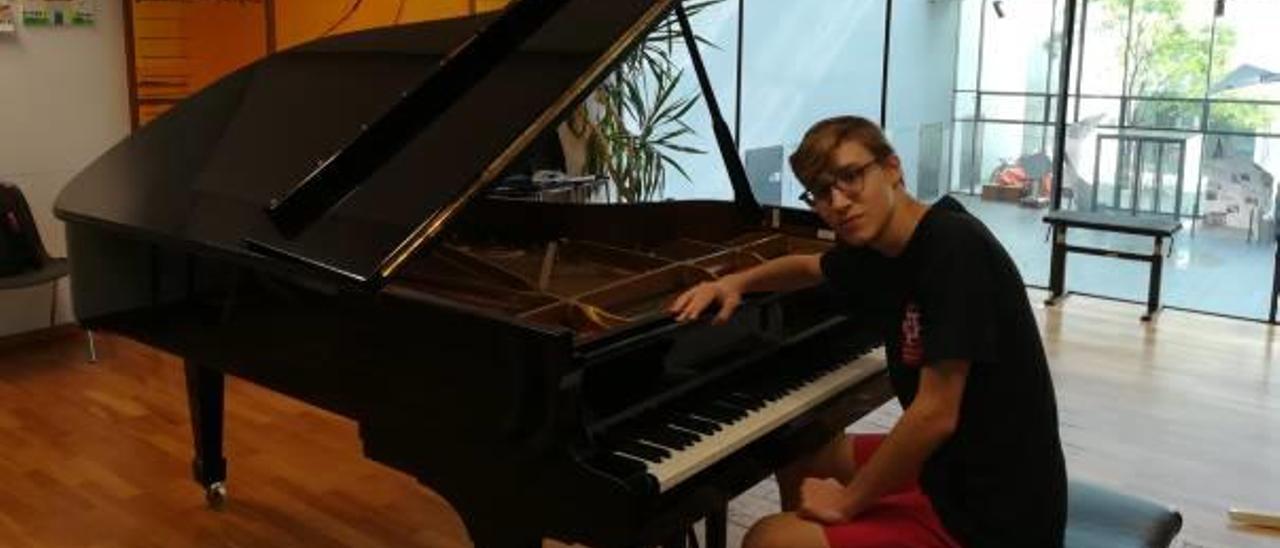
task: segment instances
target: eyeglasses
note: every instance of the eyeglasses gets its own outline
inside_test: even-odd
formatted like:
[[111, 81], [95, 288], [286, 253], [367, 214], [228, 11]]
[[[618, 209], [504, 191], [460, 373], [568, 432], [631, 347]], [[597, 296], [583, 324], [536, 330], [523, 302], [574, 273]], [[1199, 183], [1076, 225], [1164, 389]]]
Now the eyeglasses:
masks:
[[859, 195], [865, 186], [866, 174], [870, 168], [879, 164], [879, 159], [868, 162], [860, 166], [848, 165], [829, 171], [818, 176], [812, 187], [800, 194], [799, 199], [812, 207], [831, 204], [833, 189], [838, 188], [847, 195]]

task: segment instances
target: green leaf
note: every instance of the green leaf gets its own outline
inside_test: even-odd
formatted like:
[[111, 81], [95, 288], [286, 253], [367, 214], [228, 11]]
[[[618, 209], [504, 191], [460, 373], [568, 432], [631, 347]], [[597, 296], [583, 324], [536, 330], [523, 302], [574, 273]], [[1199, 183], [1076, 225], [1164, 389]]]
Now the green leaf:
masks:
[[659, 146], [669, 149], [690, 154], [706, 154], [705, 150], [683, 145], [673, 144], [663, 144]]
[[678, 171], [686, 181], [692, 181], [688, 174], [679, 163], [666, 154], [660, 152], [659, 155], [665, 163]]

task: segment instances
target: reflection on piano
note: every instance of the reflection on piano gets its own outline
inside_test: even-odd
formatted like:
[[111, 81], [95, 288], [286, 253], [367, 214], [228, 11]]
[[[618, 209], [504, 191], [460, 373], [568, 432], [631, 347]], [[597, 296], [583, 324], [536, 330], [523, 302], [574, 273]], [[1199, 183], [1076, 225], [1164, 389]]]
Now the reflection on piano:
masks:
[[[704, 516], [719, 516], [727, 501], [890, 397], [874, 330], [843, 314], [826, 288], [752, 296], [727, 325], [677, 324], [664, 312], [668, 301], [687, 287], [789, 253], [817, 253], [829, 247], [817, 218], [804, 211], [760, 208], [755, 202], [677, 3], [670, 0], [522, 0], [499, 15], [435, 22], [340, 36], [280, 53], [232, 74], [119, 144], [76, 177], [59, 197], [55, 211], [67, 224], [77, 315], [91, 327], [116, 331], [184, 357], [195, 440], [194, 474], [214, 503], [225, 496], [226, 466], [222, 453], [223, 374], [232, 374], [357, 420], [366, 456], [412, 475], [451, 501], [479, 546], [533, 545], [544, 535], [601, 546], [662, 544]], [[652, 27], [675, 10], [680, 17], [736, 200], [599, 205], [528, 201], [486, 196], [483, 189], [511, 167], [534, 139], [553, 128]]]

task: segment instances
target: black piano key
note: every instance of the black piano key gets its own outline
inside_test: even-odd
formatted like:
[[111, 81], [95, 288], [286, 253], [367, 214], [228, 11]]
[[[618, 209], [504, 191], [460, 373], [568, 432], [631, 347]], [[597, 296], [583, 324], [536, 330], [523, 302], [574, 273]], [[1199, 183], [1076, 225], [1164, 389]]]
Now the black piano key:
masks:
[[722, 407], [729, 409], [745, 417], [747, 413], [751, 411], [751, 407], [747, 405], [736, 402], [724, 397], [720, 397], [713, 401], [713, 403]]
[[687, 440], [673, 433], [667, 432], [657, 428], [646, 428], [635, 432], [635, 438], [645, 442], [665, 448], [675, 450], [683, 449], [692, 443], [692, 441]]
[[628, 455], [612, 452], [602, 452], [591, 461], [603, 471], [616, 477], [627, 477], [639, 473], [644, 473], [647, 469], [644, 461]]
[[718, 406], [727, 410], [733, 414], [735, 421], [745, 417], [749, 414], [750, 410], [744, 407], [720, 399], [712, 400], [712, 404]]
[[782, 386], [778, 385], [767, 386], [759, 385], [754, 390], [758, 392], [764, 398], [771, 402], [775, 402], [789, 393], [789, 391]]
[[763, 403], [760, 399], [744, 395], [739, 392], [733, 391], [722, 395], [721, 400], [728, 401], [752, 411], [758, 410], [764, 407]]
[[773, 390], [756, 384], [750, 385], [739, 388], [739, 392], [758, 399], [767, 404], [776, 402], [779, 398]]
[[616, 451], [654, 463], [659, 463], [670, 456], [670, 451], [634, 440], [619, 438], [610, 443], [609, 447]]
[[710, 435], [722, 429], [718, 424], [685, 414], [679, 414], [673, 413], [666, 417], [670, 423], [676, 426], [705, 435]]
[[673, 436], [683, 442], [686, 447], [701, 440], [702, 436], [697, 433], [689, 432], [685, 430], [678, 429], [666, 424], [664, 424], [657, 427], [659, 430], [667, 435]]
[[715, 422], [722, 425], [731, 423], [735, 420], [734, 415], [727, 410], [711, 405], [703, 405], [695, 407], [687, 408], [687, 412], [697, 417]]
[[722, 424], [730, 424], [737, 419], [737, 414], [731, 410], [715, 405], [711, 402], [705, 402], [694, 409], [695, 412], [699, 414]]
[[706, 437], [710, 435], [709, 433], [699, 432], [688, 428], [675, 425], [667, 425], [670, 430], [679, 434], [688, 435], [693, 437], [690, 445], [701, 441]]

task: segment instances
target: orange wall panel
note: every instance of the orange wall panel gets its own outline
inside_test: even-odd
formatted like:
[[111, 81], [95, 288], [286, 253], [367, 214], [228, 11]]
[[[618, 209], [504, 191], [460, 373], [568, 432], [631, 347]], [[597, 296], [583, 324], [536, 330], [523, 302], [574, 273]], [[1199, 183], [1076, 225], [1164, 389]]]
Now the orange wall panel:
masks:
[[463, 16], [471, 13], [470, 0], [370, 0], [275, 0], [275, 10], [278, 49], [283, 49], [324, 36], [398, 24]]
[[131, 3], [132, 16], [129, 22], [134, 49], [132, 61], [135, 73], [132, 95], [137, 101], [137, 116], [141, 124], [161, 114], [174, 104], [237, 69], [270, 53], [266, 37], [274, 30], [276, 51], [327, 36], [385, 26], [456, 17], [503, 8], [509, 0], [124, 0]]
[[132, 36], [134, 49], [134, 88], [142, 121], [149, 120], [177, 102], [229, 73], [267, 54], [266, 35], [266, 15], [263, 2], [208, 2], [131, 0], [133, 4]]

